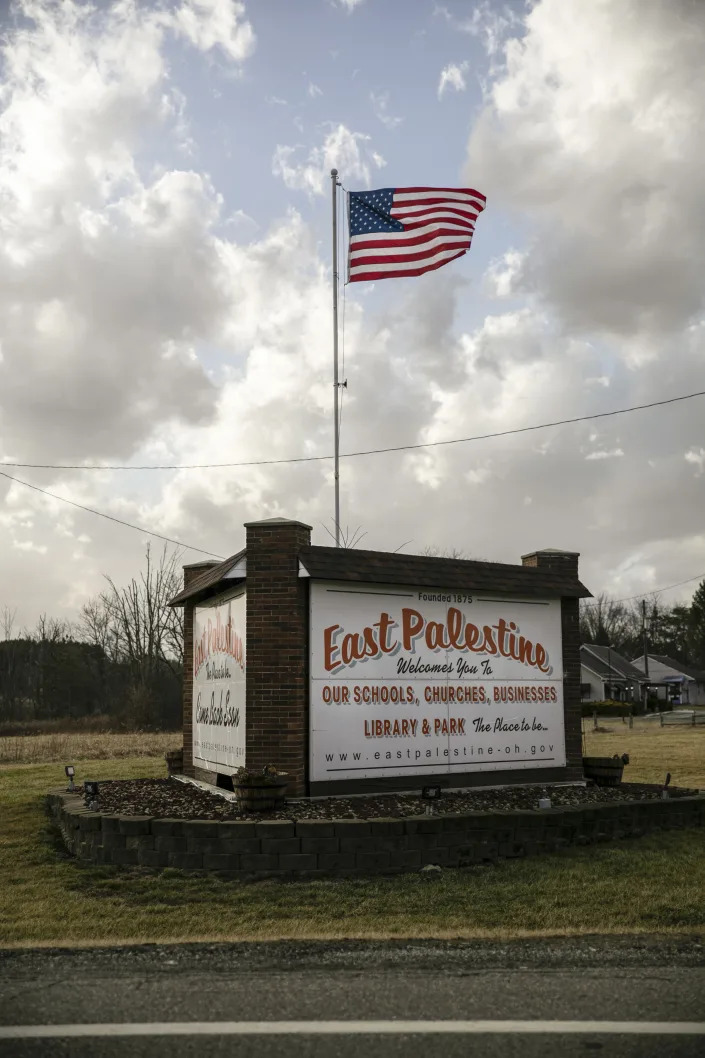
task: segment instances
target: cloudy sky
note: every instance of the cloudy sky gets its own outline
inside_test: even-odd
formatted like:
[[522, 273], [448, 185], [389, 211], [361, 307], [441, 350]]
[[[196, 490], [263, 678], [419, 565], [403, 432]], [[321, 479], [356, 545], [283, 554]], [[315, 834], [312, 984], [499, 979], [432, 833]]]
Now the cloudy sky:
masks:
[[[468, 255], [425, 277], [353, 284], [345, 290], [343, 451], [421, 444], [591, 414], [705, 390], [705, 6], [698, 0], [445, 0], [99, 0], [2, 0], [0, 113], [0, 463], [121, 465], [229, 463], [331, 454], [330, 167], [336, 165], [346, 189], [411, 185], [476, 186], [489, 200]], [[342, 524], [374, 549], [460, 548], [470, 557], [510, 562], [539, 547], [580, 550], [582, 578], [592, 590], [625, 597], [705, 574], [705, 397], [661, 408], [492, 440], [346, 459], [341, 464]], [[2, 473], [221, 557], [243, 546], [245, 521], [279, 515], [308, 521], [317, 543], [328, 544], [333, 526], [332, 465], [326, 460], [277, 466], [161, 471], [91, 471], [5, 466]], [[108, 573], [119, 582], [139, 569], [148, 537], [0, 477], [0, 607], [17, 608], [18, 623], [33, 624], [40, 612], [71, 618]], [[688, 598], [694, 584], [664, 594], [663, 599]]]

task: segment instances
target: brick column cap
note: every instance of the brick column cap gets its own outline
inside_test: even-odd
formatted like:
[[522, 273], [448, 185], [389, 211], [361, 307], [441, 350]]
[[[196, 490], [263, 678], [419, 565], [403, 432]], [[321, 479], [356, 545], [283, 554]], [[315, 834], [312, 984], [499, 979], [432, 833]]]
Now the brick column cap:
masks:
[[540, 556], [559, 556], [576, 558], [580, 557], [580, 552], [566, 550], [553, 548], [547, 548], [531, 552], [521, 556], [523, 562], [528, 559]]
[[301, 527], [307, 530], [312, 530], [312, 526], [300, 521], [279, 517], [247, 522], [243, 523], [246, 529], [271, 526], [271, 527], [288, 525]]

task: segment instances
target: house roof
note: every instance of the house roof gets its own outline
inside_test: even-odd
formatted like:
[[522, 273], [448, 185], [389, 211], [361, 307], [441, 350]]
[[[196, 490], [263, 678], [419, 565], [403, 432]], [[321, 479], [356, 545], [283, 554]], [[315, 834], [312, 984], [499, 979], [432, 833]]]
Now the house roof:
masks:
[[649, 654], [649, 658], [659, 663], [685, 675], [697, 681], [705, 681], [705, 671], [696, 669], [665, 655], [657, 655]]
[[608, 679], [622, 679], [634, 682], [645, 682], [645, 674], [637, 668], [625, 658], [609, 647], [595, 644], [581, 644], [581, 663], [601, 677]]
[[[518, 594], [530, 597], [590, 597], [590, 593], [575, 576], [558, 571], [550, 571], [534, 567], [470, 560], [451, 559], [319, 546], [310, 546], [301, 550], [298, 557], [307, 574], [313, 579], [364, 583], [417, 585], [432, 587], [447, 587], [470, 591], [486, 591]], [[247, 553], [243, 550], [205, 571], [172, 599], [170, 605], [177, 606], [188, 600], [214, 594], [214, 590], [224, 579], [233, 584], [237, 582], [236, 569], [241, 568]]]

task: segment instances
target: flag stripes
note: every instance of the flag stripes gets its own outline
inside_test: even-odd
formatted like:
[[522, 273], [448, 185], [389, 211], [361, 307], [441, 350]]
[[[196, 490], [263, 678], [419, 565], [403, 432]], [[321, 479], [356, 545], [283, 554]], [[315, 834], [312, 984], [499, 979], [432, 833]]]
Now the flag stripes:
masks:
[[470, 247], [476, 219], [485, 207], [486, 197], [474, 189], [416, 187], [395, 189], [391, 188], [362, 192], [351, 192], [349, 196], [349, 238], [348, 277], [350, 282], [405, 276], [416, 276], [437, 268], [464, 254]]

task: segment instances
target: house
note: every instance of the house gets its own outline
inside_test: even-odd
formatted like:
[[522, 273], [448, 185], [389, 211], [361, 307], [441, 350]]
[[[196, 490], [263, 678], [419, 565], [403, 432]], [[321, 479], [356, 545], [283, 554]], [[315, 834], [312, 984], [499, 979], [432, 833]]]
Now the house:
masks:
[[611, 647], [594, 644], [582, 644], [580, 649], [581, 669], [581, 701], [600, 701], [609, 700], [639, 703], [644, 698], [645, 674]]
[[[654, 655], [648, 654], [648, 662], [649, 682], [653, 692], [660, 700], [671, 701], [675, 704], [705, 705], [705, 671], [695, 669], [665, 655]], [[632, 664], [641, 672], [643, 680], [645, 671], [644, 656], [634, 659]]]

